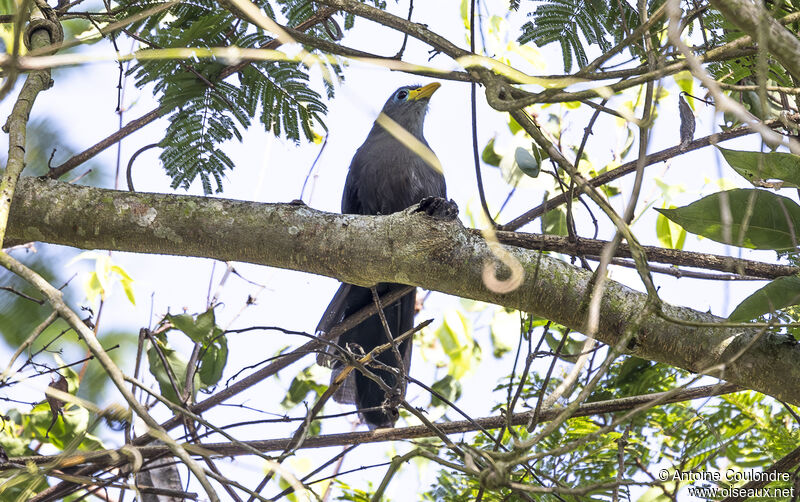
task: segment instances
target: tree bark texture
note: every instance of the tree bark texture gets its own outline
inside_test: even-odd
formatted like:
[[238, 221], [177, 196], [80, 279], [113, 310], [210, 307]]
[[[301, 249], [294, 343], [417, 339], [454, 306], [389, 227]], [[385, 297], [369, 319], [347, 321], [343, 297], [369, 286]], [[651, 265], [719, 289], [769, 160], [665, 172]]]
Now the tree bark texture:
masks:
[[[411, 209], [388, 216], [343, 215], [318, 211], [303, 205], [269, 204], [203, 197], [123, 192], [23, 177], [19, 183], [10, 214], [8, 242], [40, 241], [83, 248], [201, 257], [252, 263], [319, 274], [366, 286], [379, 282], [403, 283], [530, 312], [581, 332], [586, 324], [585, 311], [591, 289], [591, 273], [533, 250], [504, 245], [504, 249], [521, 264], [525, 276], [519, 287], [505, 294], [489, 290], [483, 282], [484, 263], [499, 263], [485, 239], [454, 221], [435, 220]], [[703, 372], [800, 406], [800, 386], [785, 384], [800, 380], [800, 347], [792, 338], [758, 329], [684, 324], [714, 324], [724, 319], [688, 308], [663, 304], [663, 316], [649, 315], [639, 326], [627, 349], [630, 354], [697, 372]], [[603, 295], [597, 339], [614, 346], [645, 306], [647, 295], [610, 280]], [[497, 267], [499, 280], [509, 273], [504, 266]], [[678, 324], [664, 318], [680, 319]]]

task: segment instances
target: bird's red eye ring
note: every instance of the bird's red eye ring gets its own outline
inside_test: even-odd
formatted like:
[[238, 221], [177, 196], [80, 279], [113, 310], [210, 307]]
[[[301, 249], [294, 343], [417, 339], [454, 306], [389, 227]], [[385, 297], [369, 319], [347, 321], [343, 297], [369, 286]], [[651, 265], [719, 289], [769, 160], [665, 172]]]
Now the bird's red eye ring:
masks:
[[404, 89], [397, 92], [396, 97], [399, 100], [404, 100], [406, 99], [408, 95], [408, 91]]

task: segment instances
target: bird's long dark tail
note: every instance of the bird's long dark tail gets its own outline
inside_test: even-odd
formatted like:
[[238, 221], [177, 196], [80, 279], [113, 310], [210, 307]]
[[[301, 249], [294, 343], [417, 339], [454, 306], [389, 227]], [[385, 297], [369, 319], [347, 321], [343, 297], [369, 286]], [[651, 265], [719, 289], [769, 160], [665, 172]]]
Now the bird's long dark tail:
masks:
[[[398, 416], [396, 400], [405, 396], [406, 381], [399, 381], [395, 374], [388, 370], [380, 367], [381, 364], [401, 371], [402, 375], [407, 375], [410, 365], [412, 342], [409, 338], [398, 344], [399, 360], [396, 352], [390, 349], [383, 352], [376, 357], [379, 364], [373, 364], [367, 368], [376, 376], [382, 380], [391, 391], [387, 393], [380, 385], [357, 370], [353, 372], [334, 397], [337, 402], [355, 404], [362, 418], [371, 429], [383, 427], [392, 427]], [[347, 284], [342, 284], [322, 318], [318, 331], [325, 331], [333, 323], [338, 322], [373, 302], [373, 295], [371, 289]], [[340, 347], [366, 353], [378, 346], [390, 342], [379, 315], [375, 314], [354, 328], [341, 335], [337, 342]], [[399, 336], [413, 327], [416, 289], [394, 304], [382, 309], [393, 338]], [[394, 284], [383, 283], [376, 286], [377, 294], [382, 297], [393, 289], [406, 286]], [[344, 368], [343, 362], [337, 361], [332, 364], [334, 370], [332, 380]]]

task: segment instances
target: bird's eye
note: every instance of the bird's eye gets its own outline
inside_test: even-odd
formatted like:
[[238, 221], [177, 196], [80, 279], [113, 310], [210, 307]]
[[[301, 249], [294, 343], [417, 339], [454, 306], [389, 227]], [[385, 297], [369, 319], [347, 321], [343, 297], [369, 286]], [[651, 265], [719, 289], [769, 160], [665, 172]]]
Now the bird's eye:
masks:
[[406, 90], [401, 90], [397, 92], [396, 97], [397, 100], [404, 100], [406, 99], [408, 95], [408, 91]]

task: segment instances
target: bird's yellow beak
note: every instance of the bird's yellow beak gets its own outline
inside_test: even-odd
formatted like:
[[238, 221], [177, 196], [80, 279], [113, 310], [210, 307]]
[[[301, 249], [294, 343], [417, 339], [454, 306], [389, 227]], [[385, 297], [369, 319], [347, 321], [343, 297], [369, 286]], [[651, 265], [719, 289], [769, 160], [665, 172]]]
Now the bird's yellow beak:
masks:
[[416, 89], [409, 90], [409, 101], [414, 101], [422, 99], [429, 98], [442, 84], [435, 82]]

